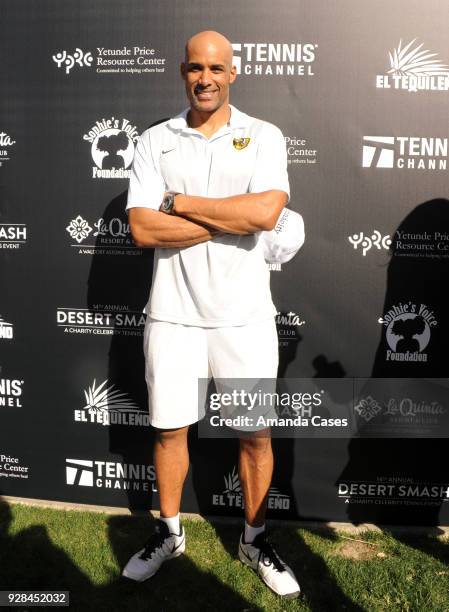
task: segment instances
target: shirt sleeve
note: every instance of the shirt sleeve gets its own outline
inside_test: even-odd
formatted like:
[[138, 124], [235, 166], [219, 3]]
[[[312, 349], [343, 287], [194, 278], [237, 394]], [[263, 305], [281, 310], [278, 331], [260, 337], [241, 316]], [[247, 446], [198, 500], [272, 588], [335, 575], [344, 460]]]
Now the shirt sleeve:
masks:
[[149, 134], [147, 130], [139, 138], [136, 147], [132, 164], [129, 184], [126, 210], [135, 207], [143, 207], [158, 210], [162, 201], [165, 190], [165, 183], [162, 176], [156, 167], [152, 154]]
[[257, 153], [255, 171], [250, 181], [249, 192], [254, 193], [270, 190], [280, 190], [285, 192], [290, 199], [290, 191], [287, 167], [287, 156], [285, 140], [280, 129], [272, 124], [265, 122], [260, 134]]

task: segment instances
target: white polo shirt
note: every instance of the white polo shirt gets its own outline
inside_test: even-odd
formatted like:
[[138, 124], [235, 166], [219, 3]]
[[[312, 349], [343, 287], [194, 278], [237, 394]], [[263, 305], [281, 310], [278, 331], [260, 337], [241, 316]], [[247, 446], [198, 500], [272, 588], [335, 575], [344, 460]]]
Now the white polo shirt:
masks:
[[[142, 133], [136, 147], [129, 186], [127, 208], [142, 207], [158, 210], [165, 191], [170, 190], [193, 196], [224, 197], [273, 189], [285, 191], [289, 195], [285, 141], [280, 130], [272, 124], [249, 116], [231, 106], [231, 120], [209, 139], [196, 130], [188, 127], [186, 119], [189, 108], [168, 121], [148, 129]], [[269, 273], [257, 235], [226, 234], [200, 244], [182, 248], [155, 248], [153, 283], [145, 312], [154, 319], [202, 327], [236, 326], [271, 318], [276, 314], [269, 285]]]

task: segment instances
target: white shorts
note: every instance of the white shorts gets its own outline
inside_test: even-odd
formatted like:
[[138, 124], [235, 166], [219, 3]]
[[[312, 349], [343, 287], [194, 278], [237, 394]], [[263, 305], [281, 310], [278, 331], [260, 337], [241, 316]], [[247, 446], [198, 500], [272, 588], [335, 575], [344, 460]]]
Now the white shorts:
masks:
[[148, 390], [150, 422], [155, 428], [166, 429], [179, 428], [199, 421], [204, 415], [204, 409], [198, 399], [198, 379], [218, 378], [229, 379], [247, 378], [258, 379], [276, 379], [278, 366], [278, 340], [275, 322], [272, 318], [244, 326], [209, 328], [197, 327], [155, 320], [147, 317], [144, 334], [145, 374]]

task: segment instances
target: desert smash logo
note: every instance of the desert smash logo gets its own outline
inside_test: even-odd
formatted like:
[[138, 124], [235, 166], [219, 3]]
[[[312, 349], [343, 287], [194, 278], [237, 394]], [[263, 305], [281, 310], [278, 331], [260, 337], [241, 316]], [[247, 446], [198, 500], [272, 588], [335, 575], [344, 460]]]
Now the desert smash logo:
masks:
[[425, 350], [430, 341], [431, 335], [431, 329], [437, 326], [437, 321], [434, 312], [425, 304], [416, 304], [412, 302], [407, 302], [392, 306], [384, 316], [378, 320], [386, 329], [386, 338], [389, 348], [386, 352], [386, 361], [404, 361], [427, 362], [428, 356]]
[[233, 43], [232, 47], [234, 51], [233, 62], [237, 69], [238, 74], [261, 76], [314, 76], [312, 66], [316, 58], [316, 50], [319, 45], [312, 43]]
[[448, 138], [428, 137], [394, 136], [363, 136], [363, 147], [362, 166], [366, 168], [388, 168], [430, 170], [447, 170]]
[[27, 238], [27, 226], [24, 224], [0, 223], [0, 249], [19, 249], [22, 245], [26, 244]]
[[92, 178], [101, 178], [105, 179], [116, 178], [130, 179], [130, 170], [128, 169], [132, 164], [134, 153], [134, 145], [137, 141], [139, 135], [136, 126], [132, 125], [129, 120], [112, 118], [108, 119], [103, 118], [95, 123], [87, 133], [83, 135], [83, 139], [91, 143], [91, 155], [95, 164], [92, 168]]
[[364, 481], [343, 481], [338, 483], [338, 497], [347, 504], [405, 505], [438, 505], [449, 500], [449, 484], [415, 483], [412, 478], [402, 477], [379, 477], [376, 482]]
[[66, 485], [112, 489], [151, 492], [157, 492], [155, 470], [153, 465], [141, 464], [123, 463], [99, 460], [66, 458]]
[[438, 59], [437, 54], [423, 48], [423, 43], [413, 47], [416, 39], [403, 46], [402, 39], [396, 48], [389, 52], [390, 69], [383, 75], [376, 75], [376, 87], [384, 89], [404, 90], [408, 92], [416, 93], [421, 90], [430, 91], [449, 91], [449, 67]]
[[62, 307], [58, 308], [56, 314], [57, 326], [65, 332], [63, 333], [89, 335], [111, 335], [142, 336], [146, 320], [146, 313], [129, 310], [129, 307], [121, 305], [94, 305], [93, 309], [73, 308], [66, 308]]
[[52, 58], [58, 68], [62, 68], [67, 75], [75, 68], [87, 68], [96, 67], [96, 73], [126, 73], [131, 74], [154, 73], [163, 73], [165, 70], [165, 63], [166, 59], [159, 57], [156, 49], [146, 45], [138, 46], [125, 46], [118, 48], [114, 48], [96, 47], [96, 52], [85, 51], [77, 47], [72, 53], [65, 50], [56, 53]]

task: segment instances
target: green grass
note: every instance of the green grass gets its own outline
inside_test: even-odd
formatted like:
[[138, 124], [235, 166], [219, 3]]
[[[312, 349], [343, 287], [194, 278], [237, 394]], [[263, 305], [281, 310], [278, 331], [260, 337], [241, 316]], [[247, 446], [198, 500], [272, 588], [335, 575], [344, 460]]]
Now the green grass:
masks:
[[[54, 510], [2, 503], [0, 507], [0, 590], [64, 589], [70, 591], [71, 602], [70, 609], [82, 612], [93, 610], [117, 612], [164, 611], [288, 611], [293, 610], [317, 612], [343, 610], [437, 612], [449, 611], [449, 540], [428, 536], [401, 538], [388, 533], [367, 532], [361, 535], [334, 534], [329, 531], [316, 532], [288, 527], [274, 529], [271, 534], [282, 557], [292, 566], [300, 581], [303, 593], [299, 600], [284, 600], [271, 593], [253, 572], [239, 562], [235, 554], [240, 531], [238, 526], [184, 520], [187, 539], [187, 554], [164, 565], [156, 576], [141, 585], [120, 578], [120, 571], [130, 556], [139, 549], [152, 530], [153, 518], [117, 516], [87, 512]], [[368, 543], [355, 542], [356, 538]]]

